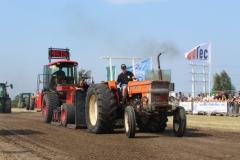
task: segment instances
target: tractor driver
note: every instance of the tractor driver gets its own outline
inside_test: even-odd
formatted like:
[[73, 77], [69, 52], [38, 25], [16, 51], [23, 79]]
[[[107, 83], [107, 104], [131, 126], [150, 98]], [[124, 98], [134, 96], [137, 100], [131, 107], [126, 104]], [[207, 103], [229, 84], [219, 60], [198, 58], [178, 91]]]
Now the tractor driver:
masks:
[[66, 79], [66, 76], [64, 71], [62, 71], [62, 68], [58, 68], [60, 69], [53, 74], [54, 75], [56, 75], [57, 80], [57, 84], [63, 84]]
[[53, 90], [55, 90], [58, 84], [64, 84], [64, 83], [66, 79], [65, 72], [61, 70], [63, 69], [61, 68], [59, 68], [59, 70], [53, 73], [52, 76], [51, 80], [50, 85]]
[[122, 90], [122, 99], [123, 103], [126, 103], [126, 101], [128, 90], [128, 83], [129, 81], [133, 81], [134, 77], [134, 74], [132, 72], [128, 71], [127, 70], [126, 66], [127, 65], [123, 64], [121, 66], [122, 73], [119, 74], [117, 79], [117, 83], [121, 85], [120, 86]]

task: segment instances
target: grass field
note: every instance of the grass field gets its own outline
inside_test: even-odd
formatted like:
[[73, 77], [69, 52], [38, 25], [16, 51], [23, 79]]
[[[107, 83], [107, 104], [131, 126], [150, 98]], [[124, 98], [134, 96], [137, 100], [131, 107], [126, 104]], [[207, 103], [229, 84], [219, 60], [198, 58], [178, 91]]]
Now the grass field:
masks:
[[[218, 116], [208, 116], [192, 115], [188, 115], [187, 118], [187, 125], [190, 127], [206, 128], [220, 130], [232, 131], [236, 132], [240, 132], [240, 117], [236, 117]], [[172, 121], [172, 118], [168, 120], [171, 124]]]

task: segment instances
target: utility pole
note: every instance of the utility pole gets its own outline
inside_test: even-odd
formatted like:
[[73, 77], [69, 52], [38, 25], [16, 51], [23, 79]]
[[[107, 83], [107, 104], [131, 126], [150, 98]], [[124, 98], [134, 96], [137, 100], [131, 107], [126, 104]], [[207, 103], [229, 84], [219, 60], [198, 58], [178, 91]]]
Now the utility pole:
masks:
[[195, 66], [192, 62], [191, 64], [192, 70], [191, 74], [192, 72], [192, 96], [194, 99], [195, 95]]

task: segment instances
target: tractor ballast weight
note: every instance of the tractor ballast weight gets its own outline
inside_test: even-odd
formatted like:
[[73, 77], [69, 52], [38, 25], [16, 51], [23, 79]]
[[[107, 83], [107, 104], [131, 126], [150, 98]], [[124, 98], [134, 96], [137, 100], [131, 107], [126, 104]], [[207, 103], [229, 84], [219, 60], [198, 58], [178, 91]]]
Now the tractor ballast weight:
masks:
[[87, 95], [86, 102], [86, 119], [88, 130], [93, 133], [105, 133], [112, 132], [116, 125], [116, 123], [119, 119], [124, 121], [124, 125], [127, 137], [131, 138], [135, 137], [135, 131], [137, 127], [144, 132], [163, 132], [167, 126], [168, 116], [174, 116], [173, 121], [173, 130], [176, 136], [180, 137], [184, 135], [186, 128], [186, 119], [185, 110], [181, 107], [172, 106], [169, 102], [169, 93], [174, 90], [174, 85], [169, 79], [165, 78], [164, 72], [160, 67], [160, 58], [161, 54], [159, 54], [157, 58], [158, 60], [158, 71], [149, 71], [154, 76], [150, 76], [149, 80], [139, 81], [130, 81], [128, 84], [128, 95], [127, 102], [125, 103], [121, 101], [121, 93], [119, 90], [115, 81], [110, 81], [105, 83], [97, 84], [89, 88]]
[[12, 90], [13, 86], [12, 84], [8, 85], [6, 84], [8, 83], [0, 83], [0, 113], [11, 113], [11, 97], [10, 99], [8, 92], [7, 94], [7, 89], [9, 86]]
[[[64, 126], [71, 125], [75, 127], [75, 128], [80, 127], [86, 127], [85, 118], [85, 104], [86, 90], [77, 87], [77, 70], [78, 62], [70, 60], [70, 54], [69, 49], [65, 49], [49, 48], [48, 56], [49, 64], [45, 65], [43, 70], [43, 74], [38, 75], [38, 80], [37, 84], [38, 92], [36, 99], [36, 105], [38, 110], [42, 112], [43, 120], [46, 123], [53, 123]], [[57, 61], [52, 62], [53, 59], [57, 59]], [[42, 84], [42, 90], [39, 89]]]

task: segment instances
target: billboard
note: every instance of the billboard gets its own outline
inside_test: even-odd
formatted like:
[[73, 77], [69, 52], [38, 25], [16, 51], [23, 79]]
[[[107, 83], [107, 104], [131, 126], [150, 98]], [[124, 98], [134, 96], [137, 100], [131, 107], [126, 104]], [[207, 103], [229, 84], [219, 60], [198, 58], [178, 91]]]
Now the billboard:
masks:
[[211, 53], [211, 44], [209, 43], [203, 43], [195, 47], [191, 50], [185, 54], [185, 58], [190, 61], [194, 63], [199, 63], [208, 64], [210, 63]]

